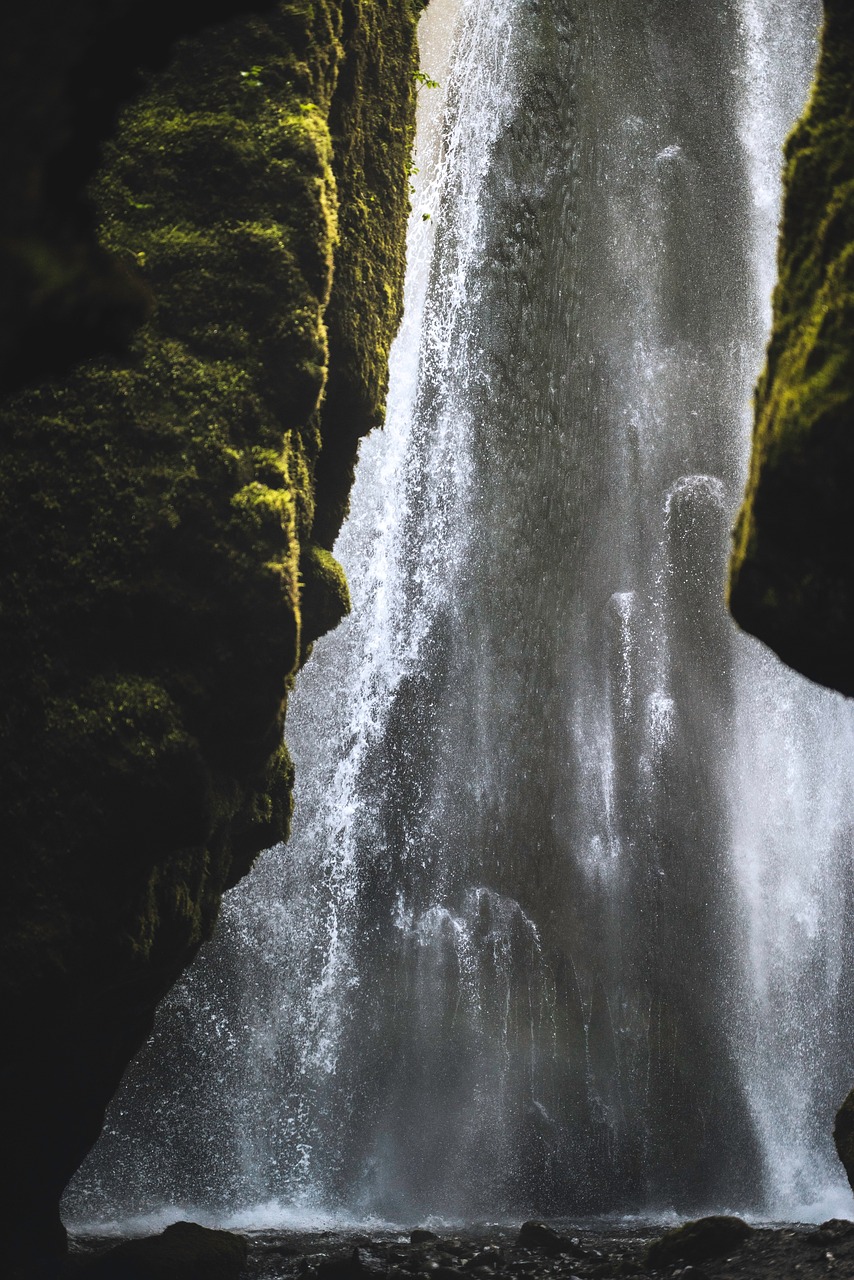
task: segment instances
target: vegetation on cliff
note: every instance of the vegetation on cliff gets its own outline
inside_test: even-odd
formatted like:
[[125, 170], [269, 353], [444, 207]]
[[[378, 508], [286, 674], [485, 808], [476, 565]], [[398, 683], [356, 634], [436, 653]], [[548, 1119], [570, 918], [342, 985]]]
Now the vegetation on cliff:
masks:
[[774, 298], [774, 325], [765, 368], [756, 392], [756, 423], [749, 485], [736, 530], [729, 603], [737, 622], [769, 644], [790, 665], [817, 681], [854, 695], [854, 561], [854, 507], [851, 496], [854, 485], [854, 57], [854, 18], [847, 0], [826, 0], [821, 56], [811, 101], [787, 144], [784, 217], [779, 250], [779, 280]]
[[152, 299], [140, 278], [129, 273], [99, 244], [86, 185], [99, 163], [101, 141], [112, 133], [119, 104], [139, 93], [141, 67], [163, 67], [176, 38], [239, 14], [272, 8], [274, 0], [41, 0], [36, 4], [8, 3], [0, 14], [0, 103], [9, 126], [0, 138], [3, 196], [0, 206], [0, 387], [4, 393], [33, 378], [68, 368], [75, 360], [97, 353], [124, 350], [130, 334], [147, 314]]
[[7, 850], [2, 967], [9, 1033], [20, 1051], [7, 1065], [3, 1091], [7, 1122], [5, 1210], [19, 1240], [61, 1243], [56, 1210], [61, 1189], [95, 1138], [105, 1104], [149, 1026], [154, 1007], [212, 929], [222, 891], [246, 873], [257, 852], [287, 835], [292, 775], [281, 736], [289, 682], [311, 643], [347, 611], [346, 584], [330, 550], [345, 510], [358, 438], [382, 420], [389, 347], [399, 319], [414, 95], [416, 6], [409, 0], [285, 0], [264, 17], [244, 17], [185, 41], [125, 112], [93, 186], [101, 255], [154, 309], [126, 356], [91, 359], [62, 378], [27, 388], [2, 408], [0, 527], [11, 569], [2, 586], [2, 762]]

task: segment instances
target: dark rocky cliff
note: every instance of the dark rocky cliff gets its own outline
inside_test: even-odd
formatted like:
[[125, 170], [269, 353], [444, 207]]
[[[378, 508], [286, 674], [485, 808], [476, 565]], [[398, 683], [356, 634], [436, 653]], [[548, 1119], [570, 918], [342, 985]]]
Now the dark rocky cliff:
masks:
[[[730, 587], [730, 610], [741, 625], [771, 646], [787, 663], [815, 681], [854, 696], [854, 212], [854, 14], [847, 0], [825, 0], [825, 20], [819, 65], [810, 103], [786, 146], [784, 217], [779, 248], [779, 278], [774, 298], [774, 324], [765, 367], [757, 389], [754, 443], [748, 488], [736, 528]], [[835, 1134], [838, 1152], [854, 1188], [854, 1090], [838, 1114]]]
[[738, 622], [772, 647], [788, 663], [815, 681], [854, 695], [854, 377], [854, 15], [847, 0], [825, 0], [826, 19], [819, 68], [810, 104], [787, 144], [784, 219], [779, 250], [779, 279], [774, 299], [774, 325], [765, 368], [756, 392], [756, 422], [750, 480], [736, 530], [731, 579], [730, 609]]
[[[8, 569], [2, 586], [2, 761], [5, 861], [1, 969], [4, 994], [3, 1132], [4, 1136], [3, 1243], [12, 1264], [33, 1275], [35, 1248], [49, 1270], [65, 1243], [57, 1208], [63, 1186], [97, 1136], [104, 1107], [148, 1029], [155, 1006], [212, 930], [222, 892], [246, 873], [259, 851], [287, 835], [292, 777], [282, 735], [288, 685], [311, 643], [347, 611], [347, 585], [329, 550], [343, 518], [359, 437], [382, 421], [389, 346], [399, 319], [414, 92], [416, 4], [411, 0], [291, 0], [277, 5], [206, 5], [209, 19], [255, 9], [181, 41], [163, 67], [168, 39], [192, 28], [192, 7], [67, 4], [55, 31], [38, 28], [46, 13], [9, 19], [8, 59], [29, 131], [2, 248], [8, 262], [1, 340], [6, 385], [27, 384], [1, 407], [0, 524]], [[137, 18], [149, 68], [142, 94], [126, 106], [92, 184], [94, 225], [76, 187], [117, 102], [133, 85], [132, 40], [97, 83], [105, 28]], [[44, 49], [47, 71], [34, 76], [33, 97], [49, 90], [50, 112], [30, 105], [24, 71], [28, 49]], [[69, 88], [84, 66], [92, 70], [96, 102], [86, 114]], [[151, 317], [127, 346], [129, 333], [147, 308]], [[45, 195], [60, 169], [62, 198]]]

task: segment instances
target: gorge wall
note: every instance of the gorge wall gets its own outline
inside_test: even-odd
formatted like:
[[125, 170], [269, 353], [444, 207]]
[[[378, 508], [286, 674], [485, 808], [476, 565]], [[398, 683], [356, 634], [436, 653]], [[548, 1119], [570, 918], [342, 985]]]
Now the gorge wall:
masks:
[[[491, 108], [473, 73], [458, 98], [456, 145], [471, 147], [475, 194], [452, 177], [445, 207], [479, 204], [489, 212], [475, 239], [446, 237], [436, 261], [471, 272], [474, 251], [488, 250], [470, 295], [488, 298], [492, 319], [465, 339], [473, 373], [458, 360], [466, 309], [450, 287], [431, 303], [435, 365], [418, 390], [422, 435], [404, 485], [402, 666], [380, 715], [343, 722], [345, 732], [368, 725], [346, 853], [363, 861], [357, 897], [338, 864], [328, 874], [351, 945], [316, 1044], [296, 1046], [293, 1011], [320, 983], [278, 1008], [283, 1060], [325, 1053], [336, 1000], [343, 1011], [342, 1074], [322, 1077], [311, 1135], [339, 1153], [325, 1189], [339, 1203], [374, 1176], [374, 1206], [453, 1201], [461, 1169], [485, 1167], [495, 1131], [531, 1158], [521, 1171], [504, 1158], [469, 1201], [475, 1208], [534, 1184], [543, 1209], [635, 1197], [663, 1196], [674, 1196], [673, 1149], [697, 1160], [690, 1195], [752, 1194], [760, 1158], [736, 1057], [690, 986], [704, 964], [732, 985], [731, 922], [707, 909], [726, 851], [705, 843], [703, 817], [722, 813], [726, 792], [699, 752], [708, 728], [729, 734], [734, 666], [706, 678], [723, 623], [707, 611], [722, 575], [702, 549], [723, 530], [720, 482], [735, 482], [708, 439], [708, 422], [738, 417], [737, 401], [704, 404], [689, 467], [670, 459], [686, 406], [674, 400], [652, 463], [661, 521], [628, 558], [584, 516], [609, 488], [594, 433], [613, 409], [614, 368], [593, 366], [594, 338], [617, 342], [624, 314], [589, 311], [600, 290], [631, 301], [650, 258], [659, 270], [658, 386], [672, 346], [698, 351], [694, 391], [726, 385], [734, 343], [710, 338], [708, 296], [725, 338], [745, 309], [742, 241], [722, 235], [716, 215], [746, 199], [726, 146], [705, 157], [704, 107], [720, 101], [710, 71], [738, 41], [735, 4], [719, 30], [692, 27], [682, 4], [613, 5], [626, 44], [597, 37], [588, 6], [531, 5], [536, 60], [517, 103], [493, 102], [496, 164], [484, 181], [469, 120]], [[155, 1006], [212, 931], [220, 897], [288, 827], [292, 783], [281, 728], [293, 671], [346, 607], [346, 586], [330, 550], [345, 512], [357, 439], [382, 419], [387, 351], [399, 317], [416, 13], [409, 0], [204, 5], [206, 18], [244, 17], [183, 43], [165, 65], [173, 37], [200, 23], [199, 5], [85, 4], [41, 4], [5, 17], [4, 81], [22, 125], [9, 147], [2, 346], [4, 386], [27, 388], [3, 406], [0, 523], [11, 571], [3, 584], [2, 766], [6, 796], [2, 966], [5, 1032], [16, 1052], [3, 1058], [4, 1245], [14, 1264], [38, 1242], [49, 1267], [62, 1246], [58, 1194], [96, 1137], [107, 1100], [149, 1029]], [[850, 312], [851, 18], [831, 2], [814, 102], [792, 141], [775, 338], [760, 392], [756, 463], [740, 531], [732, 598], [735, 615], [809, 675], [850, 692]], [[493, 1015], [505, 1008], [507, 1065], [487, 1060], [485, 1126], [461, 1135], [456, 1169], [438, 1149], [413, 1171], [398, 1154], [449, 1106], [440, 1047], [453, 1003], [466, 1014], [451, 1036], [458, 1063], [488, 1058]], [[660, 254], [633, 223], [638, 187], [625, 181], [613, 221], [638, 258], [626, 280], [614, 255], [599, 280], [577, 242], [602, 250], [606, 230], [597, 193], [571, 208], [556, 170], [618, 174], [624, 127], [676, 253]], [[572, 621], [569, 638], [530, 608], [531, 563], [507, 573], [532, 522], [547, 553], [567, 534], [583, 547], [571, 581], [607, 582], [603, 653], [558, 565], [544, 591]], [[462, 463], [451, 433], [461, 395], [473, 412], [472, 454], [489, 480], [465, 511], [490, 532], [449, 575], [447, 488], [412, 496], [418, 465], [452, 482]], [[563, 255], [585, 341], [571, 358], [569, 386], [518, 345], [508, 305], [537, 333], [565, 310], [543, 242]], [[579, 974], [569, 946], [547, 973], [524, 895], [542, 884], [592, 958]], [[466, 774], [486, 731], [458, 692], [437, 712], [434, 693], [456, 673], [485, 692], [508, 738], [491, 740], [488, 786]], [[588, 738], [572, 743], [552, 713], [567, 673], [586, 664], [607, 694], [602, 720], [573, 688]], [[280, 1109], [251, 1152], [261, 1192], [273, 1185], [295, 1142], [278, 1075], [270, 1091]], [[683, 137], [657, 99], [660, 49], [690, 49], [684, 91], [696, 114]], [[557, 463], [578, 466], [560, 422], [593, 406], [581, 505], [567, 516]], [[98, 230], [79, 191], [141, 60], [151, 68], [143, 98], [128, 107], [93, 186]], [[678, 278], [696, 251], [682, 211], [692, 205], [723, 268], [686, 296]], [[661, 687], [651, 616], [674, 613], [681, 592], [682, 659]], [[697, 941], [685, 971], [659, 885], [681, 879]], [[202, 1179], [204, 1093], [168, 1137]], [[637, 821], [653, 772], [663, 865], [645, 859]], [[600, 109], [584, 60], [589, 57], [645, 114]], [[566, 876], [552, 857], [554, 813], [589, 858]], [[546, 755], [576, 754], [572, 797], [539, 770]], [[627, 446], [616, 529], [633, 520], [636, 461]], [[228, 1069], [241, 1078], [270, 1050], [257, 1027]], [[526, 457], [519, 425], [531, 411], [544, 427], [544, 456]], [[491, 6], [500, 90], [513, 88], [514, 67], [501, 64], [503, 5]], [[714, 1078], [695, 1079], [685, 1040], [723, 1064]], [[254, 912], [260, 938], [291, 927], [264, 902]], [[281, 961], [261, 948], [260, 987], [279, 992]], [[656, 930], [630, 935], [622, 904], [645, 906]], [[436, 861], [464, 847], [471, 862], [433, 877], [421, 853]], [[515, 625], [509, 638], [483, 622], [496, 599]], [[700, 801], [688, 820], [671, 799], [688, 780]], [[544, 658], [545, 681], [512, 665], [509, 653]], [[699, 885], [687, 883], [685, 841], [705, 859]], [[420, 615], [438, 576], [461, 588]], [[595, 955], [617, 938], [629, 959], [620, 971]], [[167, 1030], [199, 1008], [180, 998], [163, 1013]], [[236, 910], [218, 945], [246, 950]], [[540, 157], [549, 183], [519, 181], [530, 155]], [[382, 683], [384, 656], [370, 649], [362, 679]], [[577, 117], [598, 121], [602, 142], [581, 144]], [[207, 1056], [189, 1027], [179, 1066]], [[461, 1115], [480, 1083], [453, 1077]], [[500, 841], [517, 851], [488, 891]], [[444, 741], [465, 767], [450, 775], [435, 755]], [[725, 136], [735, 139], [738, 104], [724, 101]], [[287, 884], [288, 859], [270, 862], [266, 880]], [[318, 808], [318, 830], [339, 833], [338, 814]], [[603, 829], [590, 827], [587, 794], [602, 802]], [[312, 865], [293, 897], [315, 903]], [[649, 723], [624, 731], [633, 705], [648, 707]], [[673, 707], [685, 717], [677, 750], [669, 745]], [[378, 979], [370, 989], [347, 984], [359, 965]], [[388, 911], [379, 931], [369, 917], [370, 894]], [[389, 882], [416, 866], [404, 901]], [[414, 543], [435, 516], [427, 562]], [[402, 1016], [386, 997], [403, 973]], [[557, 53], [577, 77], [568, 101]], [[564, 1151], [590, 1154], [577, 1176]], [[366, 1061], [366, 1028], [384, 1049]], [[765, 1093], [776, 1092], [771, 1039]], [[636, 72], [639, 46], [656, 75]], [[801, 1033], [778, 1019], [780, 1043]], [[347, 1107], [368, 1097], [357, 1127]], [[53, 381], [32, 381], [88, 357]], [[601, 886], [589, 910], [585, 876]], [[512, 493], [527, 505], [505, 520]], [[583, 1053], [605, 1066], [585, 1076]], [[676, 989], [665, 1013], [655, 992]], [[478, 365], [486, 332], [492, 365]], [[233, 1015], [245, 1029], [246, 992]]]
[[774, 324], [766, 365], [756, 393], [756, 424], [749, 486], [738, 524], [731, 574], [730, 604], [737, 621], [776, 650], [785, 661], [814, 680], [854, 695], [854, 573], [851, 554], [854, 549], [854, 436], [851, 419], [854, 400], [854, 22], [848, 4], [827, 0], [820, 61], [811, 101], [787, 144], [784, 217], [779, 252], [779, 280], [774, 299]]
[[[811, 101], [787, 144], [784, 215], [778, 255], [779, 278], [774, 297], [773, 329], [765, 368], [756, 391], [756, 421], [749, 484], [736, 529], [730, 581], [730, 607], [738, 623], [771, 646], [787, 663], [813, 680], [854, 695], [854, 435], [851, 416], [854, 411], [854, 16], [846, 2], [825, 0], [821, 53]], [[837, 1149], [854, 1187], [854, 1090], [836, 1117]]]
[[[11, 1266], [33, 1275], [33, 1250], [49, 1269], [65, 1242], [57, 1207], [62, 1188], [98, 1134], [105, 1105], [150, 1026], [155, 1007], [211, 931], [223, 891], [247, 872], [256, 854], [288, 833], [292, 773], [281, 735], [288, 689], [312, 642], [347, 611], [347, 586], [330, 549], [346, 508], [358, 439], [383, 420], [389, 346], [399, 321], [415, 92], [417, 8], [410, 0], [292, 3], [205, 5], [205, 20], [231, 19], [168, 47], [175, 35], [201, 25], [200, 5], [48, 5], [4, 18], [6, 91], [23, 125], [9, 149], [10, 194], [2, 244], [7, 270], [2, 333], [5, 386], [20, 388], [1, 408], [0, 527], [9, 567], [2, 596], [2, 761], [5, 851], [1, 965], [7, 1054], [3, 1058], [3, 1247]], [[118, 102], [133, 89], [136, 58], [154, 65], [105, 148], [87, 199], [81, 190]], [[128, 345], [129, 334], [147, 309], [151, 317]]]
[[130, 275], [99, 242], [86, 186], [99, 162], [101, 142], [112, 132], [120, 104], [140, 91], [140, 69], [164, 65], [176, 38], [233, 16], [270, 8], [272, 0], [151, 0], [39, 0], [32, 5], [7, 5], [0, 20], [0, 96], [9, 125], [0, 142], [3, 165], [3, 201], [0, 210], [0, 262], [3, 284], [0, 300], [0, 385], [4, 391], [90, 354], [124, 350], [128, 337], [150, 307], [151, 297], [140, 278]]

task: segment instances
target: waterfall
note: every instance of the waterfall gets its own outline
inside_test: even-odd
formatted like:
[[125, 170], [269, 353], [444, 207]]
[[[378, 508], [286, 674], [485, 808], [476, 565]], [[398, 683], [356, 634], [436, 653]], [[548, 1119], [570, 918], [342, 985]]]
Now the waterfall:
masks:
[[833, 1111], [854, 1081], [851, 860], [854, 832], [854, 713], [844, 699], [799, 679], [729, 621], [722, 604], [728, 536], [747, 468], [751, 395], [768, 326], [782, 142], [809, 89], [819, 0], [723, 0], [699, 10], [676, 0], [433, 0], [422, 25], [425, 66], [441, 88], [421, 87], [405, 320], [394, 348], [387, 429], [363, 442], [351, 516], [336, 547], [353, 588], [353, 616], [319, 643], [292, 696], [287, 729], [299, 777], [293, 837], [226, 898], [216, 937], [165, 1003], [151, 1041], [129, 1072], [100, 1142], [69, 1194], [67, 1211], [76, 1221], [157, 1210], [260, 1224], [341, 1216], [365, 1219], [732, 1208], [785, 1219], [854, 1212], [830, 1139]]

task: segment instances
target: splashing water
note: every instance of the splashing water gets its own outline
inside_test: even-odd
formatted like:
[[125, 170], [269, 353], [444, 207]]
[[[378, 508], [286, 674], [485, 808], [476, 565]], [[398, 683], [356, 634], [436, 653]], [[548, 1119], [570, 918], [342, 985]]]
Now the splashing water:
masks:
[[424, 66], [444, 87], [421, 92], [405, 319], [393, 353], [388, 427], [363, 444], [350, 519], [336, 547], [353, 587], [353, 616], [319, 644], [292, 697], [288, 728], [299, 780], [294, 836], [227, 897], [216, 937], [165, 1004], [152, 1040], [133, 1068], [67, 1204], [78, 1220], [189, 1207], [215, 1221], [330, 1220], [719, 1208], [801, 1219], [854, 1210], [829, 1139], [833, 1110], [854, 1080], [851, 867], [854, 838], [854, 716], [845, 701], [798, 678], [730, 624], [722, 605], [727, 540], [749, 452], [750, 400], [768, 321], [782, 140], [804, 101], [815, 53], [818, 0], [723, 0], [712, 18], [674, 0], [585, 4], [577, 0], [433, 0], [423, 24]]

